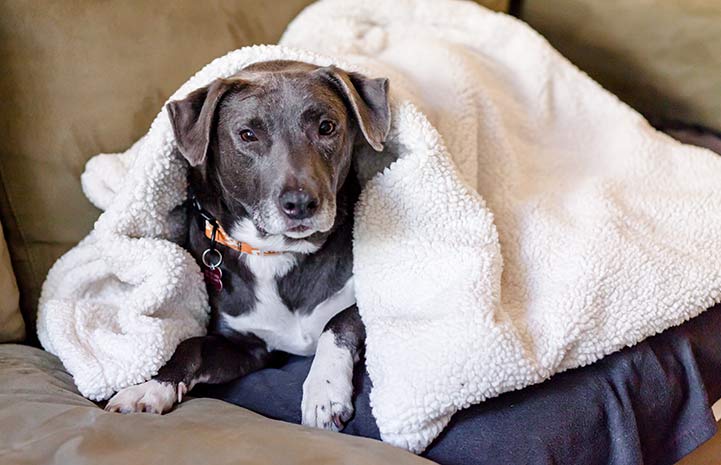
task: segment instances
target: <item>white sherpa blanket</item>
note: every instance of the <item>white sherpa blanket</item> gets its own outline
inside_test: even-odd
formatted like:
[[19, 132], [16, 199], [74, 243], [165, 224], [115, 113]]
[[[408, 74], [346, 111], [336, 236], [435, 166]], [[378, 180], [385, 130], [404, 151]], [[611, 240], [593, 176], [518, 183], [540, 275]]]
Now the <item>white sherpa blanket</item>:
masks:
[[[326, 0], [307, 8], [289, 27], [280, 46], [242, 48], [210, 63], [170, 97], [175, 100], [219, 77], [231, 75], [250, 63], [281, 58], [341, 67], [391, 79], [392, 128], [384, 155], [398, 160], [366, 183], [356, 210], [354, 245], [357, 300], [367, 331], [367, 368], [373, 383], [371, 405], [383, 440], [417, 452], [425, 449], [457, 410], [504, 392], [541, 382], [557, 372], [585, 365], [699, 314], [721, 298], [721, 159], [706, 150], [683, 145], [652, 129], [644, 119], [573, 66], [523, 23], [466, 2], [447, 0]], [[200, 272], [190, 255], [169, 241], [174, 234], [170, 211], [185, 199], [185, 162], [173, 155], [174, 141], [166, 109], [161, 110], [145, 137], [124, 155], [100, 155], [89, 162], [82, 182], [90, 199], [105, 210], [89, 236], [55, 264], [44, 286], [39, 314], [39, 335], [44, 346], [60, 357], [85, 396], [102, 400], [118, 389], [148, 379], [169, 358], [179, 340], [203, 333], [208, 307]]]

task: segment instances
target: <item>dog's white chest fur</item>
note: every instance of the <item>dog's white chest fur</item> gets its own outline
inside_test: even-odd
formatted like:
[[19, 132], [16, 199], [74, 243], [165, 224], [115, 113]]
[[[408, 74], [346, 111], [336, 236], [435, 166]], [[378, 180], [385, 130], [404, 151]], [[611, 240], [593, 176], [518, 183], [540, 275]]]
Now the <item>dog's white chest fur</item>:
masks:
[[245, 256], [246, 264], [255, 276], [255, 293], [257, 301], [255, 308], [250, 312], [237, 316], [224, 315], [225, 323], [234, 330], [243, 333], [253, 333], [267, 343], [269, 350], [278, 350], [303, 356], [312, 355], [315, 351], [318, 339], [326, 324], [332, 317], [355, 303], [353, 278], [349, 279], [339, 291], [315, 307], [312, 312], [305, 314], [294, 312], [285, 305], [278, 292], [276, 279], [285, 275], [295, 265], [295, 258], [290, 254], [269, 256]]

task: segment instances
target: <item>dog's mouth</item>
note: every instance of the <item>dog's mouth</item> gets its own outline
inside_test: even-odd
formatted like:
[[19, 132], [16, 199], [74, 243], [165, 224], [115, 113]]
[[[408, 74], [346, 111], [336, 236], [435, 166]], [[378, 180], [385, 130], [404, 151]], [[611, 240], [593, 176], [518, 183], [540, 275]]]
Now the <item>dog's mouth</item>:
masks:
[[288, 229], [288, 232], [295, 233], [303, 233], [311, 229], [309, 227], [301, 224], [294, 227]]
[[306, 238], [317, 232], [317, 229], [307, 223], [307, 221], [294, 221], [290, 222], [287, 222], [280, 228], [270, 231], [263, 225], [256, 223], [254, 225], [260, 236], [269, 236], [276, 235], [285, 236], [292, 239], [301, 239]]
[[286, 229], [284, 235], [290, 238], [295, 239], [300, 239], [305, 238], [311, 235], [317, 231], [308, 226], [304, 224], [297, 224]]

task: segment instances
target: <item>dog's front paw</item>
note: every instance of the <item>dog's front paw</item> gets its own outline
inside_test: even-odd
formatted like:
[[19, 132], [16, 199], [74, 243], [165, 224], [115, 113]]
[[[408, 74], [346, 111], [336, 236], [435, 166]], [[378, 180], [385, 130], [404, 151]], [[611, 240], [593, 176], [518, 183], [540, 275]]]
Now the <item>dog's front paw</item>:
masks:
[[319, 339], [317, 352], [309, 373], [303, 385], [303, 396], [301, 405], [302, 421], [303, 425], [336, 431], [340, 431], [348, 420], [352, 417], [354, 411], [352, 401], [353, 387], [352, 383], [354, 363], [353, 357], [347, 348], [336, 346], [334, 336], [329, 332], [325, 332]]
[[346, 377], [313, 376], [311, 371], [303, 386], [303, 396], [301, 405], [302, 417], [302, 425], [336, 431], [340, 431], [353, 414], [352, 394], [353, 390], [351, 380]]
[[105, 410], [110, 412], [129, 413], [144, 412], [161, 414], [171, 409], [178, 398], [177, 389], [170, 383], [159, 382], [151, 379], [150, 381], [137, 385], [125, 388], [120, 391], [108, 401]]

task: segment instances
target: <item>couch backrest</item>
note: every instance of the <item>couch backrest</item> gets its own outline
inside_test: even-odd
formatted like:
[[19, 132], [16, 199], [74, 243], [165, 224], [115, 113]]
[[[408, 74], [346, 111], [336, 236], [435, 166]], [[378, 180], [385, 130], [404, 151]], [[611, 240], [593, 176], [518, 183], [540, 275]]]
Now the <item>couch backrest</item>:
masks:
[[650, 118], [661, 121], [672, 120], [701, 125], [721, 131], [721, 14], [721, 0], [648, 0], [640, 1], [618, 0], [521, 0], [519, 10], [521, 17], [542, 34], [562, 53], [600, 83]]
[[[82, 194], [79, 179], [88, 158], [97, 153], [122, 151], [144, 133], [164, 102], [177, 87], [209, 61], [231, 50], [254, 43], [276, 43], [288, 22], [312, 0], [206, 0], [115, 1], [77, 0], [50, 2], [20, 0], [0, 3], [0, 212], [21, 293], [21, 304], [31, 339], [35, 337], [35, 313], [41, 285], [48, 270], [55, 260], [87, 234], [99, 213]], [[498, 10], [507, 8], [508, 0], [478, 0]]]
[[21, 291], [21, 302], [30, 336], [34, 336], [34, 315], [40, 288], [48, 269], [57, 258], [86, 235], [99, 213], [82, 195], [79, 179], [86, 160], [95, 153], [122, 151], [146, 131], [152, 119], [170, 94], [191, 75], [212, 59], [249, 43], [275, 43], [288, 23], [310, 0], [288, 0], [273, 2], [246, 0], [197, 0], [100, 2], [93, 0], [68, 0], [60, 2], [13, 1], [0, 4], [0, 212]]

